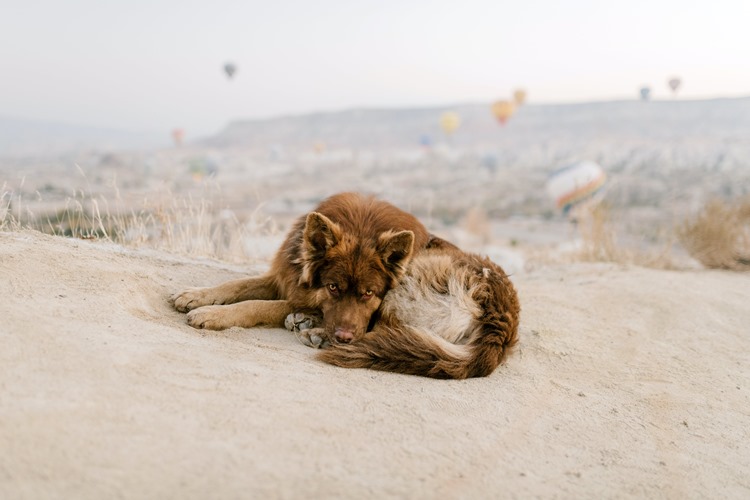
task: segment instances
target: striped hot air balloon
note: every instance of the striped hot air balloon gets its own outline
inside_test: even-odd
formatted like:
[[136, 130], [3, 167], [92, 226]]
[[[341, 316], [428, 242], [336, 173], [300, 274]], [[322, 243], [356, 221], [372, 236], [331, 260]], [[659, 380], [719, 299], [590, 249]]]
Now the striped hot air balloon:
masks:
[[564, 214], [568, 215], [573, 208], [585, 202], [596, 199], [606, 182], [606, 174], [598, 164], [590, 161], [581, 161], [556, 170], [549, 176], [546, 185], [546, 190], [558, 209]]

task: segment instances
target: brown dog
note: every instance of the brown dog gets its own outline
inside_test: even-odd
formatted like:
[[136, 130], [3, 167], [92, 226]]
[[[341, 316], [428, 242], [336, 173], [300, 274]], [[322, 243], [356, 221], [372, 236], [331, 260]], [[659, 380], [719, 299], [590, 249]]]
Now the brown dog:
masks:
[[498, 366], [516, 342], [520, 308], [515, 288], [501, 268], [486, 258], [463, 252], [450, 243], [430, 235], [414, 217], [385, 202], [356, 194], [346, 193], [331, 197], [296, 223], [276, 256], [269, 273], [259, 277], [232, 281], [213, 288], [196, 288], [174, 295], [171, 300], [178, 310], [188, 311], [188, 323], [197, 328], [223, 329], [233, 326], [251, 327], [256, 325], [285, 326], [296, 333], [303, 342], [313, 347], [331, 346], [317, 355], [323, 361], [343, 367], [376, 369], [439, 378], [463, 378], [489, 375]]
[[[171, 301], [176, 309], [188, 313], [188, 323], [197, 328], [222, 329], [234, 326], [249, 327], [260, 325], [283, 326], [288, 316], [295, 312], [298, 320], [307, 324], [321, 314], [325, 335], [340, 342], [348, 342], [364, 335], [385, 294], [398, 283], [415, 251], [425, 247], [430, 237], [426, 229], [416, 218], [388, 203], [371, 197], [352, 193], [343, 193], [331, 197], [324, 201], [312, 212], [296, 222], [276, 256], [268, 273], [259, 277], [231, 281], [212, 288], [193, 288], [171, 296]], [[299, 330], [292, 315], [290, 328]], [[307, 343], [320, 344], [320, 336]]]
[[486, 258], [463, 252], [449, 243], [433, 240], [425, 250], [415, 255], [399, 285], [386, 294], [373, 329], [362, 338], [349, 344], [333, 342], [330, 348], [321, 352], [317, 358], [334, 365], [352, 368], [368, 368], [438, 378], [463, 378], [485, 376], [493, 372], [516, 342], [520, 308], [515, 288], [501, 268]]

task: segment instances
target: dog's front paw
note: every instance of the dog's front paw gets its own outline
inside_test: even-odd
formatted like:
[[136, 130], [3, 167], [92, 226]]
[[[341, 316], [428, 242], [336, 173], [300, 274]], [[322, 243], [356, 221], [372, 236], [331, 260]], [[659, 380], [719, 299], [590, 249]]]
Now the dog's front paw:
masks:
[[290, 313], [285, 320], [285, 327], [290, 331], [297, 332], [318, 327], [322, 324], [322, 319], [321, 314], [300, 312]]
[[169, 302], [173, 305], [175, 309], [181, 312], [186, 312], [205, 306], [219, 303], [215, 299], [211, 294], [211, 288], [206, 288], [194, 287], [173, 295], [170, 297]]
[[187, 321], [190, 326], [198, 329], [221, 330], [234, 326], [228, 319], [224, 306], [215, 306], [212, 305], [200, 307], [187, 313]]
[[323, 328], [317, 327], [322, 323], [322, 318], [317, 314], [310, 314], [298, 312], [289, 314], [285, 320], [285, 327], [294, 333], [300, 342], [310, 347], [317, 348], [328, 347], [328, 342]]
[[316, 348], [324, 348], [329, 347], [330, 344], [328, 340], [324, 328], [314, 328], [301, 331], [295, 333], [300, 342], [309, 347]]

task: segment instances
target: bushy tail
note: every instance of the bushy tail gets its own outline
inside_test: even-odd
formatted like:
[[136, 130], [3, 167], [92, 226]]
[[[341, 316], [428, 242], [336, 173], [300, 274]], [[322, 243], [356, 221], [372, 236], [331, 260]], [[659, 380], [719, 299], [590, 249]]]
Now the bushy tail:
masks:
[[366, 368], [443, 379], [460, 379], [487, 376], [500, 364], [516, 341], [517, 324], [514, 317], [508, 316], [501, 321], [494, 321], [481, 325], [480, 330], [473, 335], [473, 340], [467, 344], [453, 344], [436, 335], [395, 322], [388, 324], [384, 322], [378, 323], [373, 331], [369, 333], [362, 339], [350, 344], [337, 344], [319, 353], [318, 358], [323, 361], [334, 365], [347, 368]]

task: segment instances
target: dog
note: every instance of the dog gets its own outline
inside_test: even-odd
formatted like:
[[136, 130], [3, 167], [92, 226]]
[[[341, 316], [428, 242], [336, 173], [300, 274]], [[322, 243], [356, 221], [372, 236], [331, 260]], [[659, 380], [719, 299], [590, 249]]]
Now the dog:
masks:
[[391, 289], [385, 296], [372, 329], [362, 338], [349, 344], [331, 343], [331, 347], [318, 354], [318, 359], [337, 366], [349, 368], [367, 368], [442, 379], [459, 379], [487, 376], [501, 363], [516, 343], [520, 311], [518, 296], [512, 283], [501, 267], [484, 257], [464, 252], [446, 242], [433, 240], [425, 250], [415, 255], [399, 285]]
[[[430, 238], [429, 232], [415, 217], [388, 203], [370, 196], [353, 193], [341, 193], [324, 200], [314, 211], [301, 218], [294, 224], [273, 261], [269, 272], [262, 276], [231, 281], [212, 288], [192, 288], [171, 296], [171, 302], [178, 311], [188, 312], [187, 321], [192, 327], [219, 330], [231, 327], [284, 326], [286, 322], [299, 331], [299, 321], [294, 323], [295, 314], [303, 322], [321, 321], [327, 337], [340, 342], [349, 342], [362, 337], [368, 329], [373, 313], [378, 309], [385, 294], [398, 283], [415, 251], [425, 248]], [[311, 340], [302, 330], [307, 344], [320, 344], [320, 336]]]
[[259, 277], [232, 281], [213, 288], [193, 288], [171, 296], [175, 309], [188, 313], [188, 323], [197, 328], [222, 329], [234, 326], [284, 326], [297, 334], [302, 342], [313, 347], [329, 347], [318, 354], [318, 358], [328, 363], [347, 368], [369, 368], [437, 378], [464, 378], [490, 375], [502, 361], [516, 342], [520, 308], [516, 290], [502, 268], [484, 257], [464, 252], [454, 245], [430, 234], [416, 218], [386, 202], [354, 193], [343, 193], [324, 200], [315, 210], [296, 222], [278, 252], [268, 273]]

